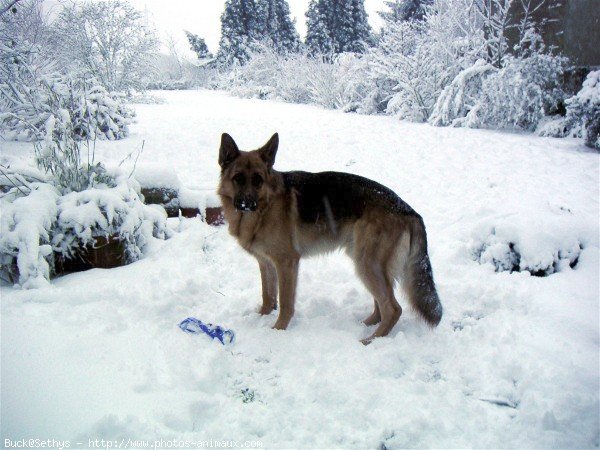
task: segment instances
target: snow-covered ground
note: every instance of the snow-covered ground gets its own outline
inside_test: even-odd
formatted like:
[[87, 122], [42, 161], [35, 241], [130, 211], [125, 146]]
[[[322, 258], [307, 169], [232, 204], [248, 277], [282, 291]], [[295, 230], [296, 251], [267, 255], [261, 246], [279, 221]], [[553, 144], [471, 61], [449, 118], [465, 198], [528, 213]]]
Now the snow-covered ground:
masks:
[[[128, 139], [97, 144], [97, 157], [112, 164], [144, 145], [138, 164], [154, 164], [175, 171], [184, 187], [199, 188], [215, 187], [218, 179], [217, 151], [221, 133], [227, 130], [244, 150], [258, 147], [278, 130], [281, 142], [276, 169], [347, 171], [370, 177], [392, 188], [425, 218], [433, 267], [445, 314], [438, 328], [430, 330], [407, 308], [391, 334], [366, 347], [358, 341], [372, 332], [359, 322], [371, 311], [372, 302], [343, 253], [302, 261], [296, 315], [287, 331], [271, 330], [276, 316], [262, 317], [255, 313], [261, 297], [257, 263], [240, 249], [224, 228], [212, 228], [193, 218], [177, 225], [180, 232], [154, 249], [142, 260], [126, 267], [73, 274], [54, 280], [49, 288], [26, 290], [1, 287], [2, 363], [1, 384], [2, 440], [28, 438], [71, 439], [71, 447], [88, 446], [88, 439], [154, 439], [261, 441], [264, 447], [290, 448], [519, 447], [589, 448], [599, 446], [599, 157], [578, 140], [542, 138], [526, 134], [435, 127], [398, 121], [392, 118], [354, 115], [305, 106], [231, 98], [219, 92], [165, 92], [166, 105], [137, 105], [138, 121]], [[236, 330], [237, 343], [226, 348], [206, 337], [184, 334], [176, 325], [190, 315]], [[521, 267], [553, 267], [558, 272], [546, 277], [495, 271], [510, 254], [509, 243], [520, 255]], [[3, 164], [31, 159], [29, 144], [1, 142]]]

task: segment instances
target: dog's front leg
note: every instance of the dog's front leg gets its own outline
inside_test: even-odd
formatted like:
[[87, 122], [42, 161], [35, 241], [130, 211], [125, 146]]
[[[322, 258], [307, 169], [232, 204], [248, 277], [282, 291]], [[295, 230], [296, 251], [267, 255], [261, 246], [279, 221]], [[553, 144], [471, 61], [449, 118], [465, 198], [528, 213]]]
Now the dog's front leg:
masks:
[[277, 293], [278, 289], [277, 284], [277, 273], [275, 267], [269, 260], [261, 258], [257, 258], [261, 274], [262, 290], [262, 305], [259, 311], [260, 314], [267, 315], [277, 308]]
[[286, 257], [286, 258], [274, 261], [277, 273], [279, 288], [279, 293], [280, 311], [278, 319], [273, 328], [281, 330], [286, 329], [294, 313], [294, 308], [299, 262], [299, 258], [295, 257]]

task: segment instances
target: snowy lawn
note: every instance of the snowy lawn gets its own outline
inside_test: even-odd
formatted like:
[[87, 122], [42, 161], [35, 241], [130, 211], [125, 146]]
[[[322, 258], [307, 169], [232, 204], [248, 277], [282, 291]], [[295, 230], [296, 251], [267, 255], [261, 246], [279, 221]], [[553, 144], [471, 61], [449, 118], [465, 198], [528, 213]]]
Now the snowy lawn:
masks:
[[[138, 119], [130, 137], [120, 142], [98, 142], [97, 156], [113, 164], [146, 142], [138, 164], [154, 164], [175, 170], [185, 187], [215, 187], [218, 179], [217, 151], [221, 133], [227, 130], [244, 150], [260, 146], [277, 130], [282, 141], [275, 166], [278, 170], [348, 171], [372, 178], [390, 187], [423, 216], [428, 230], [430, 256], [445, 316], [437, 329], [429, 330], [408, 307], [391, 334], [366, 347], [358, 341], [372, 332], [359, 322], [371, 312], [372, 300], [354, 274], [350, 261], [341, 253], [302, 261], [295, 318], [286, 332], [271, 330], [276, 316], [262, 317], [254, 313], [261, 299], [258, 265], [238, 247], [225, 228], [212, 228], [194, 218], [175, 225], [182, 231], [156, 247], [143, 260], [126, 267], [73, 274], [54, 280], [49, 288], [25, 291], [1, 287], [2, 327], [2, 439], [37, 438], [71, 439], [71, 447], [88, 446], [88, 438], [210, 440], [262, 441], [263, 447], [353, 447], [357, 448], [450, 447], [553, 447], [586, 448], [599, 446], [599, 191], [599, 158], [578, 140], [541, 138], [526, 134], [435, 127], [398, 121], [392, 118], [354, 115], [305, 106], [232, 98], [217, 92], [163, 92], [167, 105], [137, 105]], [[184, 334], [176, 325], [190, 315], [236, 330], [237, 342], [227, 348], [205, 337]], [[31, 145], [1, 142], [3, 164], [31, 161]], [[512, 266], [557, 272], [545, 277], [495, 269]]]

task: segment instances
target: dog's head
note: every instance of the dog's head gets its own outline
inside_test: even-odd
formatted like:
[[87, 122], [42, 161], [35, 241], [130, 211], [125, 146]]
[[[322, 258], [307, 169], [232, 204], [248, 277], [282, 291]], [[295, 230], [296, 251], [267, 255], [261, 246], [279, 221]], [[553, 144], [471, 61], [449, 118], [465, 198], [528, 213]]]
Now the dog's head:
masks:
[[269, 198], [273, 191], [271, 176], [279, 141], [278, 134], [274, 134], [264, 146], [254, 151], [240, 151], [236, 143], [230, 135], [223, 133], [219, 153], [219, 164], [221, 168], [221, 179], [219, 194], [232, 200], [234, 207], [240, 211], [250, 212], [255, 211], [268, 202]]

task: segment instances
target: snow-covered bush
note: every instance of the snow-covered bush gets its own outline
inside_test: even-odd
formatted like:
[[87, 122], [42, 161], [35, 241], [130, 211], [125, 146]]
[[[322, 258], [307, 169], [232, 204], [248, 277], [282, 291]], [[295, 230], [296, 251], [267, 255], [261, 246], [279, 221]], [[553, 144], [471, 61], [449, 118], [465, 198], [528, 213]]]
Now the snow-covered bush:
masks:
[[344, 53], [339, 55], [335, 58], [334, 63], [337, 67], [337, 76], [340, 84], [343, 88], [342, 93], [343, 102], [341, 108], [346, 112], [357, 112], [363, 114], [376, 114], [383, 111], [382, 104], [387, 100], [382, 96], [381, 81], [371, 75], [372, 70], [371, 61], [367, 55], [351, 53]]
[[[0, 273], [8, 282], [19, 283], [24, 288], [33, 288], [42, 286], [48, 282], [53, 266], [53, 259], [51, 242], [53, 230], [56, 225], [58, 208], [56, 203], [59, 196], [58, 192], [52, 185], [41, 183], [32, 183], [15, 187], [0, 199], [0, 263], [2, 267]], [[17, 270], [12, 266], [15, 261]]]
[[344, 79], [338, 77], [338, 66], [336, 62], [329, 63], [321, 58], [313, 59], [307, 65], [307, 71], [305, 75], [305, 81], [308, 88], [310, 101], [314, 103], [330, 109], [339, 109], [345, 105], [344, 90], [345, 92]]
[[474, 65], [460, 72], [449, 85], [444, 88], [437, 100], [429, 121], [432, 125], [441, 126], [460, 126], [464, 124], [465, 120], [471, 113], [477, 114], [478, 103], [482, 93], [482, 85], [484, 80], [487, 75], [495, 70], [493, 66], [483, 60], [478, 60]]
[[192, 85], [190, 81], [191, 80], [181, 79], [179, 80], [165, 80], [151, 81], [146, 84], [146, 89], [153, 90], [182, 90], [191, 89]]
[[476, 233], [477, 237], [470, 243], [473, 259], [480, 263], [493, 265], [497, 272], [518, 272], [525, 271], [537, 276], [546, 276], [560, 271], [568, 266], [573, 268], [577, 265], [583, 246], [579, 240], [563, 232], [571, 229], [558, 227], [551, 233], [546, 231], [540, 233], [538, 228], [534, 227], [530, 231], [520, 226], [528, 220], [524, 219], [518, 219], [512, 223], [500, 223], [490, 228], [480, 226]]
[[590, 72], [586, 78], [580, 91], [574, 96], [566, 100], [566, 106], [567, 112], [564, 121], [562, 136], [569, 135], [577, 137], [584, 137], [585, 143], [590, 147], [600, 150], [600, 70]]
[[126, 262], [132, 262], [140, 258], [146, 245], [154, 238], [165, 239], [170, 235], [166, 225], [166, 213], [161, 209], [144, 205], [139, 196], [139, 185], [122, 174], [115, 179], [114, 185], [101, 185], [79, 192], [72, 192], [58, 198], [58, 214], [56, 230], [52, 239], [52, 245], [55, 251], [64, 258], [70, 258], [89, 246], [94, 246], [99, 237], [118, 239], [124, 245]]
[[80, 258], [100, 241], [117, 242], [124, 250], [124, 264], [139, 259], [153, 239], [167, 239], [172, 233], [166, 226], [166, 214], [163, 208], [143, 204], [139, 196], [140, 186], [125, 173], [110, 174], [111, 184], [96, 183], [92, 188], [77, 192], [71, 192], [61, 196], [58, 188], [49, 183], [25, 182], [21, 176], [10, 174], [15, 187], [0, 198], [0, 221], [1, 225], [0, 244], [0, 273], [5, 280], [19, 285], [24, 288], [34, 288], [45, 284], [53, 274], [55, 256], [63, 259]]
[[117, 140], [128, 136], [129, 132], [129, 125], [133, 122], [135, 115], [135, 111], [129, 106], [125, 105], [126, 97], [122, 94], [115, 93], [111, 94], [103, 87], [96, 84], [89, 88], [84, 88], [79, 98], [73, 121], [79, 129], [77, 131], [81, 138], [93, 140], [97, 138], [100, 139]]
[[108, 92], [91, 78], [63, 75], [58, 72], [56, 65], [42, 55], [38, 47], [19, 42], [0, 40], [0, 131], [5, 139], [18, 140], [40, 140], [46, 136], [48, 120], [53, 121], [56, 126], [54, 130], [56, 139], [66, 132], [65, 125], [69, 123], [75, 139], [81, 138], [90, 139], [120, 139], [128, 135], [128, 127], [134, 116], [134, 111], [125, 105], [122, 98]]
[[[243, 65], [237, 64], [233, 64], [220, 81], [221, 85], [231, 91], [234, 95], [246, 98], [277, 98], [276, 91], [276, 87], [279, 80], [285, 78], [287, 74], [285, 72], [287, 65], [284, 57], [279, 56], [271, 47], [265, 45], [256, 45], [249, 54], [247, 62]], [[299, 103], [305, 103], [304, 98], [295, 98], [294, 100]], [[302, 74], [298, 74], [298, 78], [302, 78]]]
[[162, 97], [146, 92], [131, 92], [127, 98], [128, 102], [134, 104], [165, 104], [166, 100]]
[[564, 96], [561, 87], [561, 78], [566, 62], [565, 58], [543, 53], [534, 53], [530, 56], [525, 58], [505, 57], [506, 63], [504, 67], [492, 73], [483, 80], [481, 97], [465, 122], [469, 127], [512, 128], [527, 130], [534, 130], [542, 118], [549, 113], [552, 109], [556, 109], [558, 103]]
[[364, 88], [364, 82], [368, 81], [360, 71], [365, 67], [359, 65], [360, 57], [352, 54], [340, 54], [331, 61], [327, 58], [300, 53], [279, 54], [269, 46], [256, 44], [248, 61], [243, 66], [235, 65], [221, 78], [220, 86], [241, 97], [281, 100], [296, 103], [312, 103], [334, 109], [339, 108], [356, 110], [361, 108], [357, 104], [363, 94], [359, 91]]
[[439, 83], [439, 72], [440, 68], [423, 46], [423, 40], [419, 23], [405, 21], [388, 23], [379, 40], [378, 45], [367, 54], [371, 69], [371, 76], [378, 85], [387, 87], [387, 92], [382, 93], [387, 102], [385, 112], [407, 120], [423, 121], [428, 118], [440, 88]]

